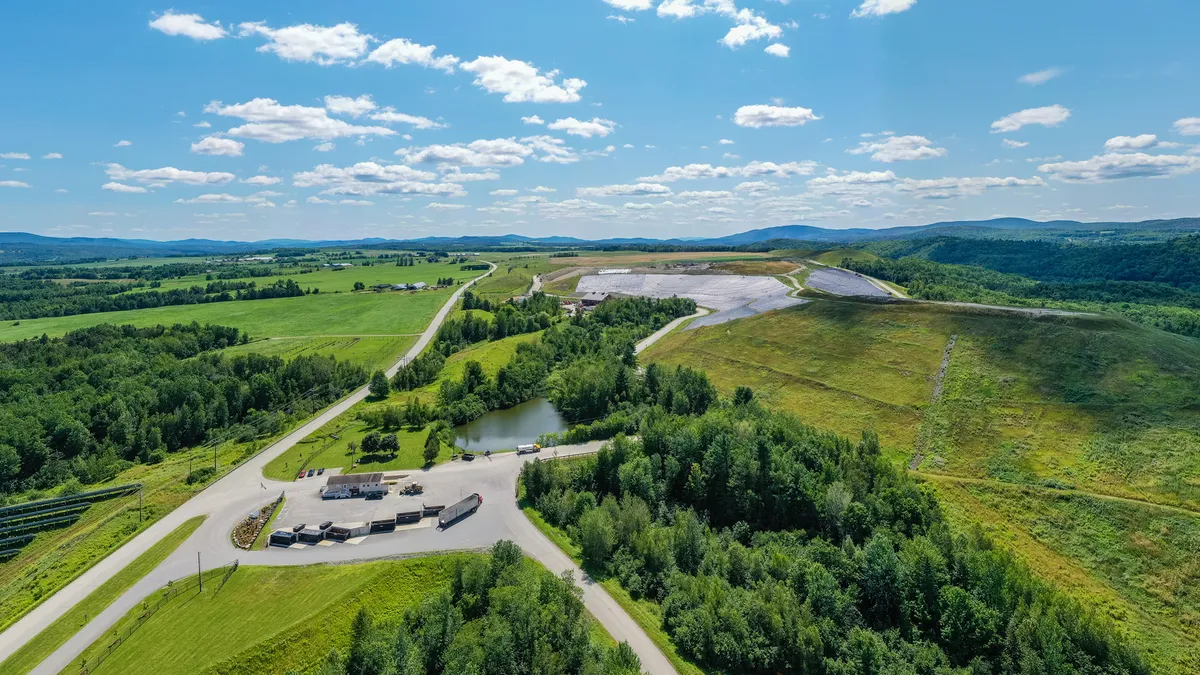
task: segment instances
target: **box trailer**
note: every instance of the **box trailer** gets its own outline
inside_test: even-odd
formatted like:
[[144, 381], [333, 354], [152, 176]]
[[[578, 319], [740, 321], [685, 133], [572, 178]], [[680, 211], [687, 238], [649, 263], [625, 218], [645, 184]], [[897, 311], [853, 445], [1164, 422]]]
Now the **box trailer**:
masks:
[[482, 503], [482, 497], [477, 493], [475, 493], [457, 503], [442, 510], [439, 514], [439, 527], [446, 527], [458, 519], [469, 513], [474, 513]]

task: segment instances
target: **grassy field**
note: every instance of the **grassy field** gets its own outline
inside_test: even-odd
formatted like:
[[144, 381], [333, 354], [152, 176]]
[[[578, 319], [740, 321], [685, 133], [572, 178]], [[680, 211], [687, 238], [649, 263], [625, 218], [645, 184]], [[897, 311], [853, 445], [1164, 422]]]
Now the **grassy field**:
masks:
[[[519, 343], [537, 340], [541, 332], [516, 336], [493, 342], [485, 342], [454, 354], [448, 359], [436, 382], [411, 392], [394, 392], [384, 401], [363, 401], [300, 442], [295, 448], [271, 461], [264, 469], [264, 476], [278, 480], [293, 480], [301, 468], [342, 467], [344, 474], [351, 469], [350, 441], [360, 446], [363, 437], [372, 431], [381, 431], [359, 420], [359, 413], [389, 405], [403, 406], [414, 397], [427, 404], [435, 404], [441, 381], [459, 379], [467, 361], [478, 361], [489, 376], [494, 376], [515, 352]], [[357, 467], [357, 471], [376, 471], [419, 468], [424, 465], [423, 448], [428, 431], [396, 430], [401, 449], [395, 458], [389, 457], [364, 458], [360, 450], [353, 458], [361, 462]], [[448, 460], [454, 449], [444, 445], [436, 462]]]
[[452, 293], [449, 289], [406, 293], [326, 293], [297, 297], [190, 305], [23, 320], [0, 325], [0, 341], [14, 341], [43, 335], [58, 336], [75, 329], [105, 323], [145, 326], [198, 322], [202, 324], [217, 324], [240, 328], [255, 338], [336, 335], [407, 335], [421, 332]]
[[822, 264], [832, 266], [840, 266], [843, 259], [848, 258], [857, 261], [868, 261], [878, 259], [878, 256], [865, 251], [847, 248], [842, 248], [823, 252], [810, 259]]
[[[279, 267], [279, 274], [266, 277], [244, 277], [239, 280], [255, 282], [258, 287], [268, 286], [278, 280], [295, 280], [302, 288], [319, 288], [323, 294], [336, 291], [351, 292], [356, 282], [362, 282], [369, 288], [374, 285], [383, 283], [390, 284], [424, 282], [432, 286], [441, 278], [453, 278], [457, 281], [469, 281], [483, 272], [461, 270], [462, 265], [458, 263], [431, 263], [419, 262], [412, 266], [398, 266], [393, 263], [382, 262], [378, 264], [366, 265], [356, 262], [352, 268], [324, 268], [314, 271], [308, 270], [301, 274], [302, 268]], [[197, 285], [203, 286], [208, 283], [205, 273], [161, 281], [161, 291], [177, 288], [186, 288]], [[155, 289], [144, 288], [130, 292], [142, 292]], [[219, 267], [214, 266], [214, 271], [219, 271]]]
[[[904, 466], [916, 456], [923, 474], [937, 485], [947, 508], [961, 526], [979, 520], [1024, 556], [1039, 573], [1107, 610], [1145, 644], [1166, 673], [1198, 672], [1191, 649], [1200, 637], [1200, 516], [1188, 511], [1200, 507], [1200, 342], [1107, 317], [1044, 317], [914, 304], [897, 305], [817, 300], [808, 305], [666, 337], [642, 356], [642, 360], [702, 367], [723, 392], [747, 383], [765, 405], [793, 411], [809, 423], [855, 438], [863, 428], [877, 430], [888, 455]], [[956, 336], [939, 400], [931, 404], [942, 358], [951, 336]]]
[[724, 272], [740, 275], [767, 276], [787, 274], [797, 269], [800, 265], [794, 262], [777, 260], [767, 260], [759, 261], [741, 261], [722, 263], [714, 265], [714, 269]]
[[[12, 560], [0, 565], [0, 630], [8, 626], [123, 544], [183, 503], [214, 480], [188, 485], [185, 480], [190, 467], [212, 466], [213, 449], [199, 448], [173, 454], [159, 464], [134, 466], [108, 482], [88, 487], [96, 489], [136, 482], [143, 483], [143, 507], [139, 515], [137, 495], [100, 502], [88, 509], [79, 520], [68, 527], [41, 533]], [[267, 439], [246, 444], [226, 443], [217, 447], [218, 466], [222, 471], [250, 456], [271, 441]]]
[[650, 265], [662, 263], [705, 262], [723, 262], [743, 260], [751, 260], [772, 257], [772, 254], [752, 252], [744, 253], [726, 252], [652, 252], [630, 251], [584, 251], [577, 257], [563, 257], [549, 259], [556, 266], [618, 267]]
[[538, 274], [544, 274], [555, 269], [546, 254], [528, 254], [504, 259], [492, 259], [497, 265], [496, 271], [490, 276], [476, 285], [473, 290], [482, 297], [494, 302], [501, 302], [526, 293], [531, 286], [533, 277]]
[[62, 645], [93, 617], [102, 611], [146, 574], [155, 568], [192, 534], [205, 519], [202, 515], [186, 522], [158, 542], [127, 566], [93, 591], [85, 598], [9, 657], [0, 663], [0, 672], [23, 673], [30, 671]]
[[[333, 648], [345, 651], [349, 643], [352, 618], [360, 606], [370, 609], [375, 620], [386, 625], [395, 621], [427, 595], [448, 587], [456, 561], [466, 557], [462, 554], [350, 565], [240, 568], [217, 594], [215, 583], [206, 585], [205, 593], [185, 593], [165, 605], [95, 670], [94, 674], [165, 675], [176, 673], [219, 673], [224, 674], [306, 672]], [[95, 644], [84, 655], [94, 656], [101, 645]], [[124, 619], [130, 622], [140, 607]], [[75, 675], [73, 667], [62, 672]]]
[[334, 355], [340, 359], [363, 365], [369, 371], [388, 368], [417, 340], [416, 336], [368, 337], [363, 336], [345, 337], [284, 337], [270, 338], [228, 348], [223, 351], [230, 356], [242, 353], [257, 353], [289, 360], [301, 355]]

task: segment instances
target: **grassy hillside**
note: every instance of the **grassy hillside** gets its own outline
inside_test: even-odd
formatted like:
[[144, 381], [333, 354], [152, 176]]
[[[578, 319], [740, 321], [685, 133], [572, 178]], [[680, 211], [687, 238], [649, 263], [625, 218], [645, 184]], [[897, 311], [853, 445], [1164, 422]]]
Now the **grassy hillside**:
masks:
[[877, 259], [879, 257], [871, 253], [863, 250], [847, 248], [842, 248], [823, 252], [811, 259], [824, 265], [835, 266], [840, 266], [843, 259], [847, 258], [857, 261], [868, 261]]
[[[1187, 644], [1195, 644], [1200, 618], [1200, 566], [1200, 407], [1200, 341], [1153, 330], [1111, 317], [1034, 317], [1021, 313], [985, 312], [930, 305], [889, 305], [817, 300], [807, 305], [731, 323], [668, 336], [643, 355], [642, 360], [704, 368], [724, 394], [740, 383], [749, 385], [766, 405], [792, 410], [811, 424], [855, 437], [862, 429], [876, 429], [889, 455], [902, 464], [914, 463], [934, 483], [959, 522], [982, 521], [1016, 547], [1040, 573], [1065, 586], [1076, 587], [1146, 641], [1167, 672], [1198, 672]], [[931, 403], [950, 336], [956, 336], [937, 403]]]

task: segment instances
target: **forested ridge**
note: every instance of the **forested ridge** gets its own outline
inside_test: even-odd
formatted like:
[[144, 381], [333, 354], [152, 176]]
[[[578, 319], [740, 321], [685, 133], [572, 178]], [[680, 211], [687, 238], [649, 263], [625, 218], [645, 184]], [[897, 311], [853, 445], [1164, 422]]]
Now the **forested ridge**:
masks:
[[675, 415], [658, 405], [642, 418], [639, 441], [618, 436], [597, 455], [568, 462], [533, 462], [522, 471], [525, 496], [550, 524], [563, 528], [580, 546], [585, 565], [594, 576], [616, 578], [633, 596], [661, 604], [663, 627], [681, 654], [715, 673], [1008, 675], [1149, 673], [1147, 665], [1105, 618], [1035, 578], [1027, 567], [978, 531], [956, 534], [949, 529], [931, 489], [912, 480], [881, 456], [878, 439], [868, 432], [858, 443], [804, 425], [792, 416], [760, 409], [744, 387], [732, 401], [720, 401], [701, 415]]
[[237, 329], [194, 324], [140, 328], [104, 324], [72, 332], [60, 337], [0, 344], [0, 495], [30, 489], [48, 489], [74, 477], [84, 484], [107, 480], [134, 462], [152, 463], [177, 450], [211, 440], [216, 434], [248, 440], [283, 429], [291, 415], [305, 416], [367, 381], [363, 368], [330, 357], [302, 356], [289, 360], [253, 354], [228, 357], [213, 352], [246, 339]]

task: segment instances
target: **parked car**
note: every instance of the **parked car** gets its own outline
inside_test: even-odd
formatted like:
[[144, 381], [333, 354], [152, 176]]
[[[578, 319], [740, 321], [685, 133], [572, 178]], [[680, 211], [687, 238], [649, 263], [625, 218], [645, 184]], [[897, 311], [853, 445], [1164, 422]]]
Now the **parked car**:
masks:
[[367, 492], [365, 499], [368, 500], [382, 500], [385, 493], [376, 491], [377, 492]]
[[317, 475], [323, 475], [325, 468], [322, 467], [317, 470]]
[[474, 453], [464, 452], [461, 457], [463, 461], [473, 461], [475, 458]]
[[305, 478], [306, 474], [304, 470], [301, 470], [297, 476], [297, 480]]
[[311, 477], [315, 474], [315, 469], [314, 469], [309, 468], [307, 472], [307, 477]]

